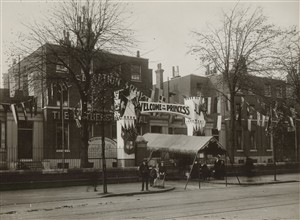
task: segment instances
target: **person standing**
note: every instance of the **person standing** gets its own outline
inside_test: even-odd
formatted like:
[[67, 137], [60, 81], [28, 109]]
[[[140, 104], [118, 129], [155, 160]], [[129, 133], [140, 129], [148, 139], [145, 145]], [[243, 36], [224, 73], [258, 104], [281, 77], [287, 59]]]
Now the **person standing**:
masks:
[[99, 173], [95, 168], [92, 173], [91, 171], [90, 178], [90, 183], [88, 187], [87, 186], [87, 191], [89, 191], [89, 188], [92, 187], [93, 187], [95, 193], [97, 190], [98, 182], [99, 174]]
[[149, 169], [147, 162], [147, 160], [143, 160], [142, 164], [139, 166], [139, 170], [142, 180], [142, 190], [140, 191], [144, 191], [144, 187], [146, 184], [146, 190], [148, 191], [149, 175], [150, 172]]
[[150, 172], [150, 186], [152, 187], [156, 186], [154, 184], [154, 180], [157, 178], [157, 174], [158, 172], [155, 166], [153, 166]]

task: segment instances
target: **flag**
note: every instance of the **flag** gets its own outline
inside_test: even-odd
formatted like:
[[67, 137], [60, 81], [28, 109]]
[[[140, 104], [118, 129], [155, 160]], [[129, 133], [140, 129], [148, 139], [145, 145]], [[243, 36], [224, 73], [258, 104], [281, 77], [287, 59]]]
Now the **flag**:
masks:
[[207, 100], [207, 114], [211, 114], [211, 97], [208, 97]]
[[243, 96], [242, 98], [241, 96], [241, 108], [243, 108], [244, 102], [245, 101]]
[[25, 121], [27, 121], [27, 114], [26, 109], [24, 103], [25, 102], [21, 102], [22, 110], [24, 114]]
[[262, 121], [261, 126], [265, 126], [265, 120], [266, 116], [265, 115], [261, 115]]
[[15, 104], [11, 104], [11, 106], [10, 106], [13, 116], [14, 119], [16, 124], [18, 124], [18, 115], [17, 111], [16, 106]]
[[260, 116], [261, 116], [259, 112], [257, 112], [257, 125], [260, 126], [261, 126], [260, 120]]
[[227, 101], [226, 110], [229, 111], [230, 111], [230, 94], [227, 94]]
[[218, 115], [217, 120], [217, 130], [220, 131], [221, 130], [222, 116], [220, 115]]
[[217, 113], [220, 114], [221, 112], [221, 97], [217, 97]]
[[251, 124], [252, 120], [250, 119], [248, 119], [248, 131], [251, 131]]
[[294, 127], [294, 122], [292, 117], [289, 117], [290, 125], [293, 129], [295, 126]]

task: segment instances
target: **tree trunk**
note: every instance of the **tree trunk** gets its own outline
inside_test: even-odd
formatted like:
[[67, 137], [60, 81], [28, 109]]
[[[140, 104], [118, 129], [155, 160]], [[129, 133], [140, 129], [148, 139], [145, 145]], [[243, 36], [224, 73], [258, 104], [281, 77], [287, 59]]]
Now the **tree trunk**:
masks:
[[231, 108], [230, 115], [230, 142], [231, 156], [230, 161], [233, 165], [234, 162], [235, 148], [235, 132], [236, 134], [235, 127], [235, 98], [234, 94], [231, 93], [230, 96], [230, 104]]
[[85, 97], [83, 98], [82, 99], [82, 110], [81, 129], [81, 139], [80, 158], [80, 167], [82, 168], [86, 168], [89, 166], [88, 157], [88, 140], [89, 138], [88, 129], [87, 108], [87, 98]]

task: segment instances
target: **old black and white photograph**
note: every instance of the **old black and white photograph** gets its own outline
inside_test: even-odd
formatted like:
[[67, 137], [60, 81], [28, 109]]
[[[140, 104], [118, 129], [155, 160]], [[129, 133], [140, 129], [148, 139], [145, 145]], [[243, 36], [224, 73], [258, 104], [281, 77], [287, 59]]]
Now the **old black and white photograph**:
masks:
[[0, 171], [0, 220], [7, 220], [130, 220], [188, 220], [193, 219], [224, 220], [296, 220], [300, 218], [300, 0], [124, 0], [0, 0]]

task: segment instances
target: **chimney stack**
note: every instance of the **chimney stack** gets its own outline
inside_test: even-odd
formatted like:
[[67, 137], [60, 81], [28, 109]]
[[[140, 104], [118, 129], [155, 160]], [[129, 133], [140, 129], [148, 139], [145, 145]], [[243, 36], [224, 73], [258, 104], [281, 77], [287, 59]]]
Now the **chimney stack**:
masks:
[[163, 89], [163, 75], [164, 69], [163, 71], [162, 66], [160, 62], [157, 66], [157, 70], [155, 71], [156, 73], [156, 88], [161, 89]]
[[137, 55], [136, 55], [139, 59], [140, 55], [140, 51], [137, 51]]

